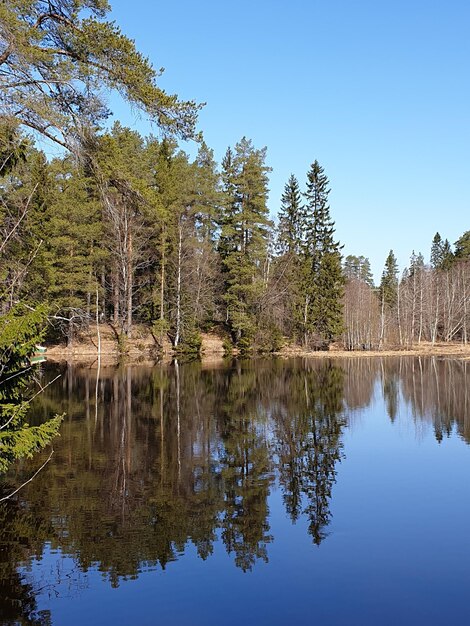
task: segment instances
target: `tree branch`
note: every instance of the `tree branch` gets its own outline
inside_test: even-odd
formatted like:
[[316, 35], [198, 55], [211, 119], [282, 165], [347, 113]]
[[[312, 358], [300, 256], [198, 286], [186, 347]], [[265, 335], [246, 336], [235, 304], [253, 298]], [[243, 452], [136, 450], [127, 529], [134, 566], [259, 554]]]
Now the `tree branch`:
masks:
[[0, 499], [0, 503], [9, 499], [19, 492], [20, 490], [34, 479], [47, 464], [51, 459], [54, 452], [54, 451], [53, 447], [49, 456], [46, 460], [36, 472], [26, 481], [10, 494], [1, 498]]

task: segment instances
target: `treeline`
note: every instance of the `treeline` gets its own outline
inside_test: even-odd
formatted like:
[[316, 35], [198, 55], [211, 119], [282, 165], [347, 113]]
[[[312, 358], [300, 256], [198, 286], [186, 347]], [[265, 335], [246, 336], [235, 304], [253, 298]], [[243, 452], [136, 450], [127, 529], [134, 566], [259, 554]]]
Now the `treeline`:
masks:
[[396, 259], [392, 249], [388, 254], [379, 287], [374, 287], [368, 262], [364, 257], [346, 257], [344, 266], [347, 279], [344, 300], [345, 331], [343, 335], [344, 344], [349, 349], [381, 349], [385, 347], [409, 348], [424, 341], [434, 343], [438, 341], [443, 342], [460, 341], [467, 345], [470, 334], [470, 231], [466, 231], [455, 243], [454, 248], [437, 232], [432, 242], [429, 263], [425, 263], [423, 255], [412, 253], [409, 264], [400, 277]]
[[173, 140], [142, 136], [116, 122], [111, 131], [94, 136], [92, 144], [79, 157], [68, 155], [48, 161], [29, 139], [4, 122], [1, 131], [1, 157], [3, 166], [0, 191], [4, 246], [9, 250], [1, 265], [3, 313], [20, 301], [33, 306], [47, 302], [52, 313], [50, 335], [73, 342], [76, 332], [98, 322], [110, 322], [124, 342], [136, 323], [149, 325], [159, 346], [169, 336], [175, 349], [198, 351], [201, 331], [214, 329], [225, 334], [228, 342], [244, 352], [278, 350], [286, 340], [313, 349], [326, 348], [333, 341], [341, 340], [347, 349], [379, 349], [392, 346], [408, 347], [419, 341], [467, 341], [469, 329], [470, 257], [470, 230], [452, 247], [437, 234], [432, 243], [429, 265], [414, 252], [401, 278], [393, 251], [387, 257], [380, 285], [375, 288], [368, 259], [349, 255], [343, 262], [328, 204], [328, 178], [316, 160], [308, 172], [304, 193], [293, 175], [285, 185], [276, 227], [270, 220], [267, 204], [269, 168], [266, 164], [266, 149], [257, 149], [246, 137], [227, 150], [219, 167], [210, 148], [202, 141], [194, 161]]
[[175, 347], [198, 348], [199, 331], [217, 327], [242, 351], [278, 349], [283, 337], [317, 347], [327, 345], [341, 331], [343, 277], [339, 244], [334, 239], [334, 226], [329, 215], [327, 178], [316, 160], [308, 173], [306, 193], [302, 196], [294, 176], [287, 184], [277, 230], [270, 220], [267, 204], [269, 168], [266, 164], [266, 149], [257, 149], [246, 137], [227, 150], [219, 169], [210, 150], [203, 141], [193, 161], [173, 140], [142, 136], [116, 122], [111, 131], [96, 136], [79, 158], [68, 155], [48, 161], [43, 153], [11, 127], [2, 126], [2, 158], [10, 167], [4, 167], [1, 183], [2, 215], [9, 253], [2, 265], [4, 313], [19, 300], [33, 306], [44, 301], [51, 307], [53, 325], [72, 342], [77, 331], [99, 320], [112, 323], [120, 337], [131, 337], [135, 322], [150, 324], [158, 344], [167, 334]]

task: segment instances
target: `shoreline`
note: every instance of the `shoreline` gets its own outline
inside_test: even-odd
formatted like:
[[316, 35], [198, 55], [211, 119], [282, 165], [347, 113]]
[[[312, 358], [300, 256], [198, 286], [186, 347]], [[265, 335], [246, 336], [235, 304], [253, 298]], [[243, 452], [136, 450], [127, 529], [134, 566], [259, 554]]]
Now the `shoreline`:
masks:
[[[431, 356], [445, 357], [463, 360], [470, 360], [470, 344], [454, 343], [436, 343], [422, 342], [407, 349], [362, 350], [354, 351], [344, 350], [339, 344], [332, 344], [329, 351], [308, 351], [299, 346], [287, 345], [277, 352], [261, 354], [254, 354], [251, 358], [302, 358], [306, 359], [335, 358], [341, 359], [386, 357]], [[175, 357], [171, 344], [165, 340], [162, 352], [157, 352], [154, 338], [143, 328], [136, 329], [135, 336], [127, 341], [125, 351], [120, 353], [115, 336], [106, 324], [100, 329], [101, 341], [100, 363], [104, 365], [111, 365], [121, 362], [134, 365], [152, 365], [156, 363], [170, 363]], [[71, 348], [61, 344], [47, 345], [47, 362], [73, 362], [79, 364], [92, 364], [98, 361], [98, 345], [96, 333], [88, 333], [79, 338]], [[203, 364], [220, 363], [231, 357], [225, 355], [222, 337], [209, 333], [202, 333], [202, 349], [199, 358]], [[238, 357], [234, 351], [233, 357]]]

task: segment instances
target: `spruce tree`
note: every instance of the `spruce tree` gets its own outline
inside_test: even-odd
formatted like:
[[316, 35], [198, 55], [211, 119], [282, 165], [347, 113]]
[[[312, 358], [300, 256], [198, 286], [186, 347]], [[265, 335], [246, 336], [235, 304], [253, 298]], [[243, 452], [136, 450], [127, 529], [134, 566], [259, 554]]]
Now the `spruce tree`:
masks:
[[424, 260], [424, 256], [420, 253], [416, 254], [413, 249], [410, 259], [410, 265], [408, 271], [409, 276], [412, 277], [417, 274], [423, 271], [425, 266]]
[[194, 169], [194, 191], [195, 195], [194, 202], [194, 213], [199, 235], [202, 239], [214, 242], [217, 228], [217, 224], [220, 214], [220, 205], [222, 201], [220, 183], [220, 177], [214, 157], [213, 150], [209, 148], [205, 142], [202, 142], [199, 147], [197, 157], [193, 165]]
[[294, 338], [299, 332], [299, 325], [298, 321], [302, 310], [302, 270], [301, 255], [305, 229], [305, 211], [302, 200], [302, 195], [296, 178], [292, 173], [285, 185], [281, 200], [281, 205], [278, 215], [278, 223], [275, 247], [277, 254], [273, 266], [273, 281], [276, 288], [275, 297], [282, 310], [280, 316], [283, 333]]
[[236, 229], [239, 210], [239, 203], [237, 189], [237, 172], [233, 150], [228, 147], [222, 161], [221, 168], [222, 193], [221, 200], [221, 208], [219, 218], [220, 235], [218, 245], [218, 250], [222, 260], [223, 261], [237, 250]]
[[30, 360], [35, 351], [35, 346], [44, 334], [46, 309], [40, 307], [35, 310], [28, 310], [18, 304], [5, 315], [0, 317], [0, 474], [6, 471], [13, 461], [26, 457], [30, 457], [37, 451], [48, 445], [57, 433], [62, 420], [62, 416], [56, 416], [38, 426], [30, 426], [27, 421], [30, 401], [33, 394], [31, 390], [32, 374]]
[[440, 233], [436, 232], [431, 245], [430, 262], [432, 268], [437, 270], [440, 266], [442, 261], [442, 239]]
[[[66, 336], [69, 344], [73, 341], [74, 331], [82, 326], [88, 326], [91, 319], [91, 302], [95, 303], [98, 272], [108, 256], [103, 247], [103, 225], [100, 205], [94, 183], [70, 157], [54, 161], [50, 166], [51, 174], [54, 178], [54, 188], [51, 194], [47, 211], [47, 232], [45, 260], [48, 268], [48, 283], [46, 291], [51, 308], [61, 318], [66, 318], [59, 324]], [[70, 320], [64, 324], [65, 319]]]
[[380, 299], [383, 304], [391, 308], [395, 305], [397, 300], [398, 280], [398, 265], [393, 250], [390, 251], [386, 259], [379, 289]]
[[436, 233], [432, 242], [430, 260], [431, 267], [434, 269], [448, 269], [452, 264], [454, 256], [448, 238], [444, 241], [438, 231]]
[[327, 347], [332, 340], [343, 330], [343, 308], [342, 301], [344, 281], [341, 262], [341, 247], [334, 237], [335, 230], [333, 221], [330, 216], [330, 208], [328, 203], [329, 181], [318, 161], [314, 161], [307, 175], [306, 208], [306, 224], [305, 241], [303, 246], [304, 268], [304, 287], [305, 301], [304, 322], [305, 342], [310, 341], [315, 348]]
[[280, 254], [299, 254], [301, 250], [304, 233], [305, 214], [299, 184], [293, 173], [285, 185], [283, 193], [281, 197], [281, 208], [279, 212], [278, 224], [277, 247]]

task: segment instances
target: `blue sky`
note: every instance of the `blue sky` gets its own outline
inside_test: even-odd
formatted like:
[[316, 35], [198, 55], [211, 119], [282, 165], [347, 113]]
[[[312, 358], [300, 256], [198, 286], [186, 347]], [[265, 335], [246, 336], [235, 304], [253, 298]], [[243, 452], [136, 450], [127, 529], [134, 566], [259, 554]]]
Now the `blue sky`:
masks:
[[[375, 276], [379, 280], [388, 251], [393, 248], [402, 269], [406, 265], [413, 250], [422, 252], [428, 261], [431, 242], [436, 230], [453, 243], [470, 225], [470, 82], [470, 3], [465, 1], [397, 0], [393, 2], [357, 0], [294, 0], [182, 1], [160, 3], [147, 0], [111, 0], [114, 19], [157, 68], [166, 68], [159, 85], [182, 98], [207, 103], [200, 115], [200, 128], [219, 163], [227, 147], [246, 135], [258, 147], [268, 146], [267, 163], [272, 168], [269, 206], [273, 217], [277, 213], [284, 184], [293, 172], [303, 187], [309, 165], [317, 158], [331, 183], [330, 204], [338, 238], [344, 245], [343, 253], [369, 256]], [[112, 98], [111, 105], [120, 121], [148, 134], [150, 128], [130, 110]]]

